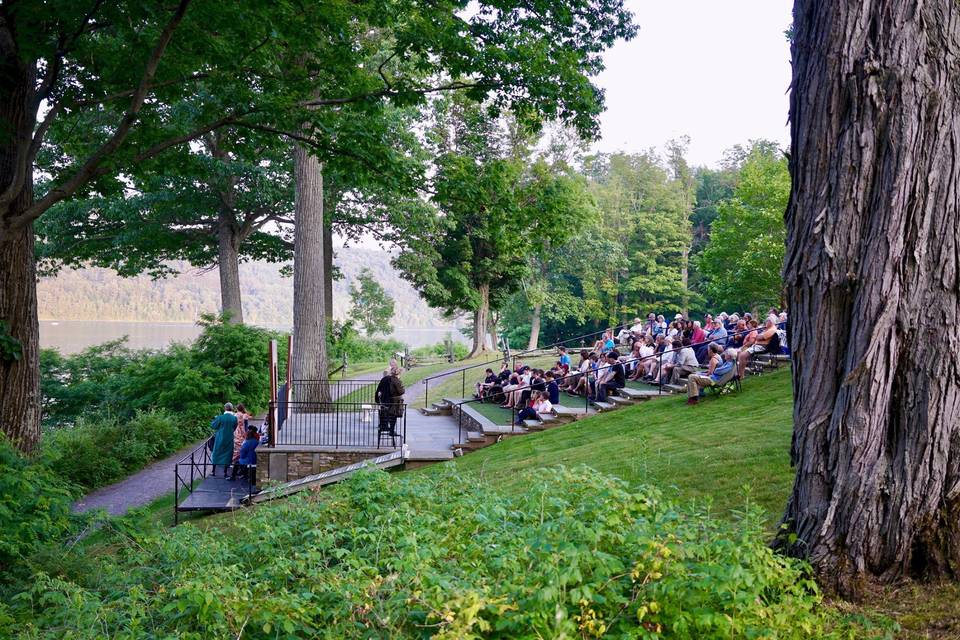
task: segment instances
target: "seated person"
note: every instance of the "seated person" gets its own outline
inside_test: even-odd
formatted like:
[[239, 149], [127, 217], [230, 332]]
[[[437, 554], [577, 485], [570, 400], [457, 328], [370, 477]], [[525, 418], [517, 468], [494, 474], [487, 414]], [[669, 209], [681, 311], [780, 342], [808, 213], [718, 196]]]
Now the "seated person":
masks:
[[637, 342], [634, 349], [633, 354], [636, 359], [636, 363], [629, 378], [631, 380], [639, 380], [648, 375], [650, 361], [654, 353], [653, 340], [648, 336]]
[[536, 420], [540, 421], [540, 414], [549, 413], [553, 410], [552, 405], [542, 392], [536, 391], [531, 397], [528, 406], [524, 408], [519, 412], [518, 417], [519, 421], [528, 420]]
[[706, 342], [706, 333], [701, 326], [700, 321], [693, 321], [692, 324], [688, 323], [690, 334], [690, 341], [691, 345], [697, 345]]
[[747, 345], [739, 351], [738, 360], [738, 375], [743, 378], [747, 364], [753, 354], [774, 353], [779, 349], [779, 338], [775, 321], [768, 317], [765, 321], [764, 330], [755, 336], [752, 344]]
[[546, 385], [545, 390], [545, 395], [553, 405], [559, 404], [560, 393], [560, 389], [553, 372], [548, 371], [544, 375]]
[[694, 374], [690, 375], [687, 380], [688, 392], [688, 405], [696, 404], [703, 393], [704, 388], [716, 385], [727, 376], [733, 370], [736, 357], [734, 350], [729, 350], [723, 354], [721, 362], [714, 367], [712, 372], [708, 375]]
[[498, 377], [490, 367], [485, 370], [485, 377], [483, 381], [476, 383], [476, 387], [474, 397], [481, 399], [487, 395], [488, 390], [498, 382]]
[[623, 364], [619, 362], [619, 356], [615, 352], [607, 353], [606, 360], [607, 362], [605, 376], [598, 382], [596, 396], [599, 401], [605, 401], [609, 393], [614, 390], [624, 388], [626, 380]]
[[503, 385], [504, 401], [500, 406], [504, 408], [510, 408], [516, 405], [519, 399], [519, 392], [518, 390], [521, 386], [521, 382], [519, 376], [513, 373], [510, 378], [507, 385]]
[[631, 342], [632, 334], [628, 327], [624, 326], [620, 330], [617, 335], [617, 342], [622, 346], [629, 346]]
[[572, 386], [568, 386], [568, 391], [574, 394], [581, 395], [587, 395], [589, 387], [588, 382], [590, 373], [594, 367], [596, 357], [596, 353], [588, 353], [585, 359], [581, 361], [578, 375], [573, 382]]
[[681, 343], [681, 348], [675, 358], [674, 364], [671, 368], [670, 383], [674, 385], [679, 384], [682, 377], [687, 376], [698, 371], [699, 364], [689, 338], [684, 338]]
[[505, 362], [501, 365], [501, 369], [498, 375], [498, 381], [501, 385], [506, 384], [509, 380], [511, 373], [509, 365]]
[[682, 347], [682, 341], [676, 338], [671, 344], [669, 350], [665, 350], [661, 359], [660, 366], [660, 370], [657, 375], [655, 384], [666, 384], [670, 379], [673, 367], [675, 366], [679, 351]]

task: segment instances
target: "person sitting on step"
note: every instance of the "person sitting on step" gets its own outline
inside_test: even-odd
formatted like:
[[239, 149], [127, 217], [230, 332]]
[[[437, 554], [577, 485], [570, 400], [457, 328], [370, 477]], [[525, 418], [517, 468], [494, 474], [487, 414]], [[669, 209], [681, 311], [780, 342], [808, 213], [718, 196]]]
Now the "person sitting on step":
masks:
[[679, 352], [682, 347], [682, 340], [676, 339], [670, 343], [669, 349], [665, 350], [660, 359], [660, 369], [657, 375], [655, 384], [663, 385], [668, 383], [677, 359]]
[[553, 372], [548, 371], [544, 375], [546, 386], [545, 392], [546, 396], [552, 404], [559, 404], [560, 392], [559, 385]]
[[703, 394], [703, 389], [717, 384], [733, 371], [735, 364], [736, 356], [736, 352], [732, 350], [727, 350], [723, 355], [721, 362], [715, 366], [709, 375], [693, 374], [687, 378], [688, 396], [687, 404], [692, 405], [697, 403]]
[[775, 320], [769, 317], [765, 321], [763, 331], [757, 334], [751, 344], [745, 344], [745, 348], [741, 349], [738, 355], [738, 374], [741, 379], [744, 377], [746, 366], [751, 357], [755, 354], [768, 354], [775, 355], [775, 351], [779, 348], [779, 338]]
[[670, 385], [679, 385], [681, 378], [696, 372], [699, 366], [694, 350], [691, 345], [691, 338], [684, 338], [681, 342], [681, 349], [677, 352], [675, 360], [670, 372]]
[[615, 352], [609, 352], [606, 357], [607, 363], [605, 375], [601, 381], [597, 384], [597, 400], [602, 402], [606, 400], [609, 393], [616, 390], [624, 388], [626, 383], [624, 366], [619, 361], [619, 355]]
[[481, 400], [488, 394], [489, 389], [493, 387], [499, 379], [490, 367], [485, 370], [485, 379], [481, 382], [477, 382], [476, 384], [474, 397]]

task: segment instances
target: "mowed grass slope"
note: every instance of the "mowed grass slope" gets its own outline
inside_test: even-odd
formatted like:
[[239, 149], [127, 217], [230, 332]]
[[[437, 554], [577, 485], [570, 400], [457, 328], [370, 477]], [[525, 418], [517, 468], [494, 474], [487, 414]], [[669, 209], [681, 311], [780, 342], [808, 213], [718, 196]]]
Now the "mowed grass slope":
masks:
[[772, 525], [780, 517], [794, 477], [789, 458], [792, 424], [792, 395], [789, 369], [785, 367], [779, 371], [745, 380], [742, 393], [707, 398], [695, 407], [685, 405], [685, 396], [653, 400], [593, 417], [547, 431], [515, 437], [455, 460], [461, 469], [473, 471], [489, 483], [511, 490], [523, 491], [517, 471], [556, 465], [585, 465], [631, 482], [655, 485], [672, 497], [702, 501], [710, 500], [716, 509], [725, 511], [743, 506], [748, 496], [764, 508]]

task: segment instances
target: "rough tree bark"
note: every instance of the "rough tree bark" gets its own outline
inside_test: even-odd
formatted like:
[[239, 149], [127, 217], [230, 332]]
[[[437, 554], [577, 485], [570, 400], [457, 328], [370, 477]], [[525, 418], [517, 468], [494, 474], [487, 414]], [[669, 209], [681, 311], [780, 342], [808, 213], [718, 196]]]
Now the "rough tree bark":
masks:
[[953, 0], [882, 0], [870, 3], [797, 0], [794, 10], [793, 81], [790, 101], [792, 193], [787, 213], [787, 253], [784, 270], [791, 324], [795, 402], [792, 457], [798, 471], [784, 518], [798, 537], [780, 542], [810, 559], [825, 585], [856, 598], [870, 580], [889, 581], [903, 575], [960, 575], [960, 372], [958, 366], [960, 307], [960, 118], [960, 6]]
[[[295, 186], [294, 294], [293, 363], [293, 380], [308, 381], [326, 380], [328, 376], [328, 360], [326, 342], [326, 320], [324, 296], [324, 232], [322, 167], [318, 159], [307, 149], [298, 144], [294, 149]], [[298, 402], [327, 402], [331, 399], [327, 385], [311, 384], [296, 388]]]
[[323, 246], [324, 268], [323, 280], [324, 294], [324, 309], [327, 325], [331, 327], [333, 320], [333, 249], [332, 213], [326, 209], [328, 203], [325, 203], [325, 218], [323, 234]]
[[487, 337], [489, 321], [489, 298], [490, 284], [481, 284], [478, 289], [481, 300], [477, 308], [474, 312], [473, 325], [473, 342], [471, 351], [467, 358], [475, 358], [488, 351], [487, 344]]
[[22, 62], [7, 29], [0, 31], [0, 67], [3, 77], [0, 104], [0, 127], [7, 133], [0, 137], [0, 193], [9, 198], [0, 211], [0, 318], [7, 326], [6, 332], [19, 343], [19, 358], [5, 357], [0, 351], [0, 430], [14, 445], [27, 452], [35, 449], [40, 437], [39, 332], [37, 308], [33, 225], [14, 222], [34, 203], [32, 165], [18, 174], [18, 166], [22, 169], [24, 137], [29, 142], [36, 113], [31, 111], [36, 75], [35, 67]]
[[531, 327], [527, 350], [533, 350], [537, 348], [539, 339], [539, 335], [541, 327], [541, 319], [542, 305], [538, 303], [534, 305], [531, 316]]
[[230, 218], [222, 214], [218, 226], [218, 263], [221, 297], [222, 313], [229, 315], [229, 322], [243, 324], [243, 318], [239, 271], [239, 250], [240, 238]]

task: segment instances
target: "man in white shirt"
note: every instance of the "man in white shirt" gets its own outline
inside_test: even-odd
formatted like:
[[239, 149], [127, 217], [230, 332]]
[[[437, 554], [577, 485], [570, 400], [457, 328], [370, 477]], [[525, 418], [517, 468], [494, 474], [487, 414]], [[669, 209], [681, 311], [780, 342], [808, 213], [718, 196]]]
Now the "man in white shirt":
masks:
[[674, 365], [671, 370], [670, 383], [676, 385], [680, 383], [681, 377], [685, 377], [697, 371], [699, 364], [694, 351], [691, 345], [689, 337], [682, 340], [682, 347], [677, 355]]

